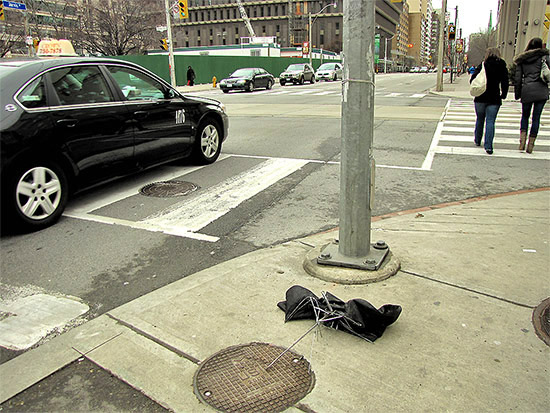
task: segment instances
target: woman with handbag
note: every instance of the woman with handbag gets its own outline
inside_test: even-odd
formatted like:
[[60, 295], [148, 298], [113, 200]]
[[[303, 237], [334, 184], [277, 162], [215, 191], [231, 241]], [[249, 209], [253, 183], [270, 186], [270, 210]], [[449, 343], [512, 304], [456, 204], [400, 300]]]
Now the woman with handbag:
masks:
[[503, 99], [506, 99], [509, 87], [508, 72], [505, 61], [500, 58], [500, 51], [496, 48], [488, 48], [486, 52], [484, 61], [479, 65], [476, 68], [470, 79], [470, 84], [480, 74], [486, 76], [486, 86], [485, 91], [474, 99], [475, 110], [476, 114], [476, 121], [474, 137], [474, 142], [476, 146], [480, 146], [485, 126], [485, 131], [484, 148], [488, 155], [493, 154], [493, 142], [495, 130], [495, 121]]
[[522, 151], [525, 149], [531, 111], [533, 111], [531, 126], [526, 152], [532, 153], [539, 128], [541, 115], [545, 104], [549, 97], [548, 80], [543, 80], [544, 62], [546, 65], [546, 70], [550, 66], [549, 53], [548, 49], [543, 48], [542, 38], [533, 38], [529, 42], [525, 51], [514, 58], [514, 63], [516, 64], [515, 81], [515, 99], [521, 99], [522, 109], [522, 116], [520, 126], [520, 141], [519, 150]]

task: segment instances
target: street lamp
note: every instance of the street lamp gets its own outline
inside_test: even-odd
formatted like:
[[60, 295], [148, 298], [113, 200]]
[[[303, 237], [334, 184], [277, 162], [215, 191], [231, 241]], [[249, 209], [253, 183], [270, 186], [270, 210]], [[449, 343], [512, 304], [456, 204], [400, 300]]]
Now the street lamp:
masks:
[[309, 49], [309, 63], [311, 67], [312, 65], [312, 40], [311, 42], [312, 34], [312, 26], [313, 24], [322, 12], [329, 7], [332, 6], [335, 8], [337, 7], [337, 3], [335, 2], [330, 4], [329, 4], [324, 7], [318, 12], [314, 15], [315, 17], [312, 23], [312, 17], [311, 12], [307, 13], [309, 14], [309, 31], [308, 35]]
[[385, 49], [384, 66], [384, 73], [387, 73], [387, 52], [388, 40], [392, 40], [395, 36], [394, 34], [392, 37], [388, 38], [386, 36], [385, 41]]

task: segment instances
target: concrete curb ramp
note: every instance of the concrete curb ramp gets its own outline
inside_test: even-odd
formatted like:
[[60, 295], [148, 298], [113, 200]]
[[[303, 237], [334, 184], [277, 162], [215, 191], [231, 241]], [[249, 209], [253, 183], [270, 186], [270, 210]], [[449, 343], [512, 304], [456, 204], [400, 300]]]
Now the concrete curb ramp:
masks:
[[[378, 283], [351, 286], [327, 282], [308, 276], [302, 268], [304, 258], [311, 250], [331, 242], [335, 235], [332, 231], [253, 252], [189, 276], [120, 307], [0, 366], [0, 397], [5, 400], [84, 354], [88, 358], [168, 408], [182, 412], [212, 411], [193, 395], [193, 376], [200, 362], [225, 347], [252, 342], [265, 342], [284, 347], [290, 345], [312, 325], [311, 319], [284, 323], [284, 314], [276, 306], [290, 286], [299, 284], [319, 295], [321, 291], [329, 291], [343, 300], [363, 297], [377, 307], [387, 303], [403, 306], [401, 317], [373, 345], [343, 332], [324, 328], [321, 335], [311, 333], [293, 349], [311, 362], [316, 378], [316, 386], [298, 405], [301, 411], [329, 412], [370, 411], [514, 411], [546, 412], [550, 403], [548, 388], [550, 349], [535, 333], [531, 320], [534, 307], [550, 295], [550, 231], [549, 224], [550, 190], [542, 190], [465, 203], [394, 216], [372, 222], [373, 239], [384, 239], [401, 262], [401, 269], [396, 275]], [[287, 411], [299, 411], [295, 406]]]

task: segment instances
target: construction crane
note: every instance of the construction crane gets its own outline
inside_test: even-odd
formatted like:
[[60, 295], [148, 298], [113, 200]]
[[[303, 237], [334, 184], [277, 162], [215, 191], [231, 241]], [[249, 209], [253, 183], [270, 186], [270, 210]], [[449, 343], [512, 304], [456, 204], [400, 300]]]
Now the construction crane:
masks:
[[245, 10], [242, 4], [241, 0], [237, 0], [238, 7], [242, 18], [243, 19], [251, 37], [255, 39], [256, 35]]

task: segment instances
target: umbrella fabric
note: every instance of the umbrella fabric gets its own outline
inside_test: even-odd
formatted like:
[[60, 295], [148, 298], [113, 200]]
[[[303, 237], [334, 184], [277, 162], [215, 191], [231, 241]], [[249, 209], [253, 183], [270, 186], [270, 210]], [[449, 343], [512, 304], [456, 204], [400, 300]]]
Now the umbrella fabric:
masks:
[[330, 327], [348, 332], [370, 341], [374, 341], [382, 335], [387, 327], [396, 321], [402, 310], [401, 306], [389, 304], [384, 305], [377, 309], [369, 302], [362, 299], [353, 299], [345, 302], [330, 293], [323, 293], [323, 297], [318, 297], [309, 290], [301, 286], [295, 285], [286, 291], [286, 300], [278, 303], [278, 307], [285, 312], [285, 322], [300, 319], [314, 319]]

